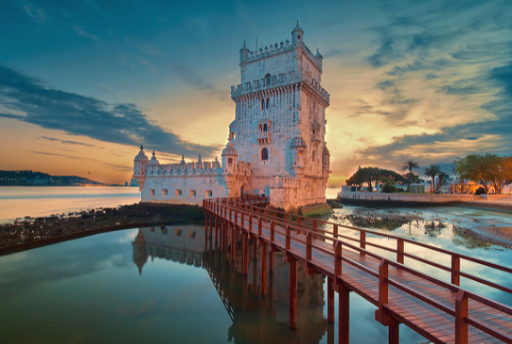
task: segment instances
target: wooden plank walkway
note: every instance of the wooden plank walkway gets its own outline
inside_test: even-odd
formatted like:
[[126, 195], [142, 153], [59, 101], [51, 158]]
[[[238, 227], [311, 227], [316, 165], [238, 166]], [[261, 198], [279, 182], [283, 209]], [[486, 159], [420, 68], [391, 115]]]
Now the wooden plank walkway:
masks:
[[[398, 324], [402, 323], [434, 343], [512, 343], [512, 308], [463, 289], [458, 286], [460, 276], [471, 278], [471, 274], [460, 270], [460, 259], [468, 259], [491, 268], [511, 273], [510, 269], [452, 253], [452, 266], [448, 268], [420, 257], [416, 257], [403, 249], [405, 239], [382, 234], [386, 237], [397, 241], [397, 250], [363, 241], [366, 234], [361, 233], [360, 243], [356, 243], [341, 235], [334, 239], [332, 234], [319, 230], [317, 220], [309, 219], [312, 225], [306, 225], [307, 219], [288, 214], [279, 219], [276, 212], [270, 214], [264, 208], [220, 199], [212, 201], [205, 201], [204, 206], [207, 218], [207, 226], [213, 229], [212, 218], [216, 218], [220, 225], [219, 230], [235, 229], [253, 237], [275, 250], [279, 250], [296, 260], [306, 262], [311, 270], [329, 277], [336, 289], [345, 288], [358, 294], [376, 306], [376, 319], [384, 325], [396, 328], [398, 334]], [[404, 257], [420, 260], [426, 265], [437, 267], [443, 270], [452, 270], [452, 283], [445, 282], [404, 265]], [[369, 245], [397, 253], [395, 260], [386, 258], [371, 251]], [[485, 285], [510, 293], [511, 290], [480, 278], [474, 277]], [[423, 244], [417, 244], [447, 254], [451, 253]], [[367, 234], [368, 230], [354, 229]], [[292, 218], [301, 224], [287, 220]]]

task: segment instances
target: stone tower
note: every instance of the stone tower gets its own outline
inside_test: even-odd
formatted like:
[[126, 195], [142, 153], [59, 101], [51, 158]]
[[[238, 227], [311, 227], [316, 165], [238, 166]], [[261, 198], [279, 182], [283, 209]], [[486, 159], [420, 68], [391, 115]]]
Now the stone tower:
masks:
[[228, 142], [221, 155], [222, 165], [218, 160], [204, 161], [199, 157], [198, 161], [186, 162], [183, 156], [180, 163], [160, 164], [154, 151], [149, 159], [142, 147], [134, 160], [134, 178], [139, 182], [142, 202], [154, 202], [200, 204], [204, 198], [235, 197], [248, 194], [269, 196], [271, 206], [289, 211], [303, 210], [309, 212], [314, 211], [317, 205], [325, 205], [325, 190], [330, 171], [329, 153], [325, 141], [325, 110], [329, 105], [329, 94], [321, 87], [322, 65], [323, 58], [318, 51], [314, 55], [304, 43], [304, 32], [298, 23], [291, 33], [291, 38], [251, 52], [244, 43], [239, 52], [240, 56], [241, 84], [231, 88], [231, 96], [236, 105], [235, 120], [230, 124]]
[[291, 40], [270, 45], [253, 52], [246, 47], [245, 42], [240, 51], [241, 84], [231, 88], [231, 96], [236, 105], [236, 117], [230, 126], [230, 140], [239, 156], [251, 164], [252, 172], [251, 193], [270, 196], [271, 205], [288, 210], [295, 210], [301, 207], [325, 203], [325, 193], [326, 183], [330, 173], [329, 154], [325, 141], [325, 110], [329, 105], [329, 94], [321, 87], [322, 65], [323, 56], [317, 51], [314, 55], [304, 43], [304, 32], [298, 22], [291, 34]]

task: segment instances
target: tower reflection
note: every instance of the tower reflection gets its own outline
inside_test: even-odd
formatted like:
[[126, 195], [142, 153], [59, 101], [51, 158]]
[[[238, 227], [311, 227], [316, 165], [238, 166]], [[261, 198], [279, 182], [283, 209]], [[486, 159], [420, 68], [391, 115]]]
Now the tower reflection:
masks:
[[233, 240], [231, 244], [236, 245], [234, 263], [229, 255], [212, 242], [211, 238], [207, 237], [203, 228], [195, 226], [169, 226], [161, 227], [140, 228], [133, 242], [133, 260], [140, 274], [149, 257], [163, 259], [206, 269], [232, 321], [232, 325], [227, 330], [228, 341], [236, 343], [266, 343], [270, 342], [291, 343], [319, 343], [328, 329], [327, 320], [323, 317], [324, 295], [324, 275], [308, 275], [306, 265], [297, 264], [297, 330], [291, 330], [289, 326], [289, 271], [287, 259], [281, 252], [267, 252], [267, 265], [266, 296], [262, 296], [260, 273], [261, 250], [253, 239], [250, 243], [250, 251], [249, 272], [247, 276], [243, 276], [241, 240]]

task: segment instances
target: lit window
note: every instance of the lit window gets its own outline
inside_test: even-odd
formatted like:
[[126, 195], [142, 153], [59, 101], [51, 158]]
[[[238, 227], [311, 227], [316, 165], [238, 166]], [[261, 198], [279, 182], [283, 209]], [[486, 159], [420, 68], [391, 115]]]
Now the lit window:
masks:
[[261, 152], [261, 160], [266, 161], [268, 160], [268, 150], [267, 148], [263, 148]]
[[299, 156], [302, 156], [303, 154], [303, 150], [301, 149], [299, 149]]

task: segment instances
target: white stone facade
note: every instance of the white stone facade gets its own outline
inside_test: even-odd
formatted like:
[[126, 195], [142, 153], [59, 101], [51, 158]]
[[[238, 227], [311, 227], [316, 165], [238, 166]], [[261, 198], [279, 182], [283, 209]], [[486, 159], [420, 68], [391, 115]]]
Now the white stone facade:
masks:
[[209, 197], [237, 197], [243, 194], [264, 194], [270, 197], [270, 204], [275, 207], [293, 211], [307, 205], [324, 204], [326, 183], [330, 173], [329, 156], [325, 141], [325, 110], [329, 105], [329, 95], [321, 86], [322, 64], [323, 58], [318, 51], [315, 55], [302, 43], [304, 33], [298, 24], [292, 32], [291, 40], [252, 52], [244, 44], [240, 52], [241, 84], [231, 87], [231, 96], [236, 105], [236, 117], [229, 127], [229, 141], [222, 154], [222, 165], [218, 161], [206, 162], [185, 163], [183, 159], [180, 164], [160, 165], [154, 155], [149, 162], [142, 148], [134, 162], [134, 176], [140, 185], [143, 202], [198, 203]]

